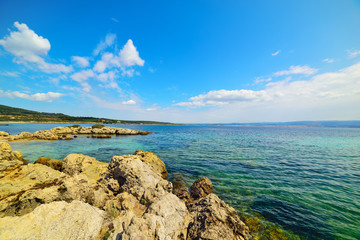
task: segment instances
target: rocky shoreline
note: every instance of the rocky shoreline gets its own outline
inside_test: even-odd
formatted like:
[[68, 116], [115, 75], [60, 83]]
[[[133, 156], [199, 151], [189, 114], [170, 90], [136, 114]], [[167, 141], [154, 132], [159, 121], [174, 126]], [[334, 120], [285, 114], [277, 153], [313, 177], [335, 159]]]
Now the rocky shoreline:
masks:
[[27, 164], [19, 152], [13, 151], [7, 142], [0, 142], [0, 239], [114, 239], [156, 239], [160, 240], [179, 239], [213, 239], [246, 240], [250, 237], [248, 228], [240, 219], [235, 209], [229, 206], [215, 195], [213, 189], [211, 181], [205, 177], [199, 179], [188, 189], [178, 182], [172, 183], [167, 180], [167, 172], [165, 164], [153, 153], [139, 150], [132, 155], [120, 156], [114, 156], [109, 163], [100, 162], [94, 158], [80, 154], [70, 154], [63, 160], [41, 158], [33, 164]]
[[111, 138], [112, 135], [146, 135], [151, 133], [147, 131], [143, 131], [121, 128], [109, 127], [102, 125], [97, 124], [90, 127], [84, 127], [77, 125], [66, 127], [56, 127], [49, 130], [43, 130], [37, 131], [33, 133], [27, 132], [22, 132], [19, 134], [13, 136], [6, 132], [0, 130], [0, 140], [10, 141], [25, 140], [71, 140], [79, 135], [88, 135], [88, 137], [99, 138]]

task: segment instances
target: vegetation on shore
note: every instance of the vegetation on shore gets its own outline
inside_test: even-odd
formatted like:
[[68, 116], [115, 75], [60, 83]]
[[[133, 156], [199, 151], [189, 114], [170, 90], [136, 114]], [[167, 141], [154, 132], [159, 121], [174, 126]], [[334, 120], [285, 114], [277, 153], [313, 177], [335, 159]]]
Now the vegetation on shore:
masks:
[[91, 123], [114, 124], [149, 124], [170, 125], [174, 124], [166, 122], [146, 121], [119, 120], [103, 118], [71, 116], [60, 113], [50, 113], [33, 111], [20, 108], [16, 108], [4, 105], [0, 105], [0, 122], [54, 122], [63, 123], [61, 122], [68, 123], [72, 122], [75, 123]]

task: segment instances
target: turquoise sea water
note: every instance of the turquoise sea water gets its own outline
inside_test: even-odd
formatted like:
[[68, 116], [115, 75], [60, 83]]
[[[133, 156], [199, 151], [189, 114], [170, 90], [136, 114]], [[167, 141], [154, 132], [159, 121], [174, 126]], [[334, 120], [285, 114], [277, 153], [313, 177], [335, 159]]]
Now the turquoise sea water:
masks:
[[[115, 125], [111, 125], [154, 132], [146, 136], [120, 136], [109, 139], [94, 139], [81, 136], [71, 141], [35, 141], [10, 143], [14, 150], [20, 150], [25, 159], [34, 161], [39, 157], [46, 157], [62, 159], [70, 153], [82, 153], [107, 162], [115, 155], [131, 154], [136, 150], [141, 149], [154, 152], [165, 162], [172, 180], [179, 180], [188, 185], [201, 176], [207, 176], [213, 181], [216, 194], [240, 211], [249, 215], [260, 214], [268, 220], [307, 239], [360, 239], [360, 129], [356, 128], [277, 127], [214, 126], [207, 125], [199, 126]], [[67, 124], [33, 124], [11, 123], [7, 126], [0, 126], [0, 131], [6, 131], [15, 134], [25, 131], [33, 132]]]

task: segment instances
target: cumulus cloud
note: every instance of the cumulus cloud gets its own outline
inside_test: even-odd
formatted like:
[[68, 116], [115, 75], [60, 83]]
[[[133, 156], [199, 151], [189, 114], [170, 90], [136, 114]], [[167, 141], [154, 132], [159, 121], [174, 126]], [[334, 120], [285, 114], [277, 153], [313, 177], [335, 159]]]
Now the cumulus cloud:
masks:
[[136, 65], [143, 66], [145, 62], [144, 60], [139, 57], [139, 53], [134, 45], [132, 40], [130, 38], [120, 52], [120, 59], [121, 63], [125, 66], [131, 66]]
[[288, 75], [297, 74], [312, 75], [316, 73], [317, 73], [318, 69], [315, 69], [310, 67], [306, 65], [301, 66], [299, 65], [295, 66], [290, 66], [288, 70], [279, 71], [275, 73], [274, 72], [274, 76], [279, 76]]
[[282, 51], [280, 50], [277, 51], [271, 54], [273, 56], [279, 55], [278, 54]]
[[91, 90], [91, 87], [87, 81], [90, 78], [95, 76], [94, 72], [91, 70], [84, 70], [79, 72], [78, 72], [71, 75], [70, 78], [78, 82], [83, 87], [83, 91], [88, 92]]
[[4, 38], [0, 40], [0, 44], [4, 49], [12, 54], [17, 58], [17, 62], [20, 63], [28, 62], [37, 64], [38, 68], [42, 71], [46, 73], [58, 73], [63, 72], [67, 73], [72, 71], [72, 67], [66, 66], [63, 64], [54, 64], [46, 62], [43, 57], [47, 56], [51, 46], [49, 41], [45, 38], [38, 35], [25, 24], [23, 23], [15, 22], [14, 25], [17, 30], [11, 31], [9, 36], [5, 36]]
[[335, 62], [334, 61], [334, 59], [333, 59], [325, 58], [327, 59], [323, 59], [322, 62], [331, 63]]
[[243, 107], [248, 106], [259, 106], [267, 103], [268, 108], [277, 108], [281, 109], [280, 105], [292, 105], [296, 110], [296, 106], [300, 104], [309, 104], [309, 108], [319, 104], [323, 106], [331, 107], [334, 101], [342, 102], [347, 101], [357, 105], [360, 100], [360, 62], [354, 65], [336, 72], [331, 72], [313, 76], [310, 80], [298, 81], [291, 81], [286, 80], [268, 83], [264, 90], [255, 91], [251, 90], [223, 90], [211, 91], [205, 94], [201, 94], [190, 98], [188, 102], [181, 102], [174, 105], [180, 106], [195, 107], [234, 105]]
[[122, 104], [127, 105], [135, 105], [136, 103], [137, 102], [133, 100], [129, 100], [127, 101], [123, 101]]
[[113, 45], [115, 41], [116, 38], [116, 34], [115, 34], [110, 33], [106, 35], [105, 40], [101, 41], [94, 50], [93, 53], [93, 55], [97, 55], [107, 48]]
[[84, 68], [89, 66], [90, 65], [89, 60], [89, 58], [85, 57], [76, 56], [72, 56], [72, 61], [76, 63], [79, 67]]
[[29, 100], [33, 101], [50, 102], [59, 98], [66, 95], [60, 93], [53, 92], [41, 93], [29, 94], [20, 92], [18, 91], [8, 91], [4, 92], [4, 91], [0, 89], [0, 97], [16, 98], [20, 98]]

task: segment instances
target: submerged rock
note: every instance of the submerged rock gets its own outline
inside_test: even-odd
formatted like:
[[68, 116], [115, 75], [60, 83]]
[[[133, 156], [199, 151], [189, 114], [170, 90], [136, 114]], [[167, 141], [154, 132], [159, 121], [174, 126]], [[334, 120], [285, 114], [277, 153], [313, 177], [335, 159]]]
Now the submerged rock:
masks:
[[32, 212], [20, 217], [8, 217], [0, 218], [0, 239], [22, 239], [27, 240], [34, 239], [51, 239], [55, 240], [72, 239], [76, 239], [93, 240], [97, 239], [103, 225], [105, 216], [105, 212], [80, 201], [75, 201], [68, 203], [62, 201], [60, 202], [53, 202], [48, 204], [44, 204], [38, 207]]

